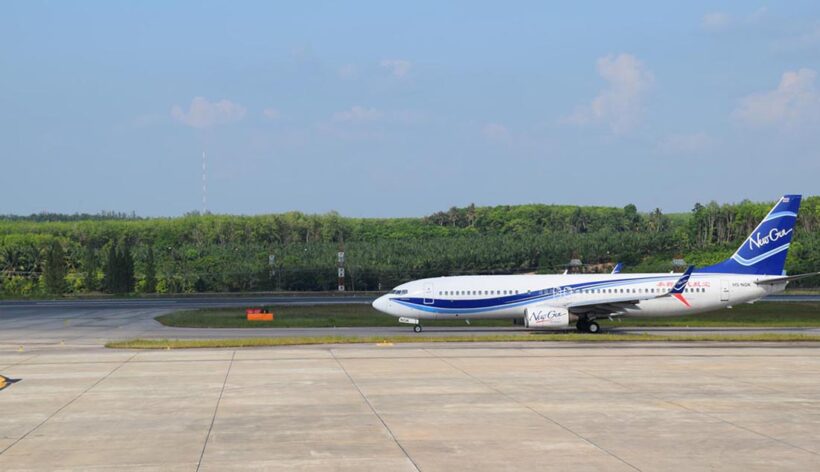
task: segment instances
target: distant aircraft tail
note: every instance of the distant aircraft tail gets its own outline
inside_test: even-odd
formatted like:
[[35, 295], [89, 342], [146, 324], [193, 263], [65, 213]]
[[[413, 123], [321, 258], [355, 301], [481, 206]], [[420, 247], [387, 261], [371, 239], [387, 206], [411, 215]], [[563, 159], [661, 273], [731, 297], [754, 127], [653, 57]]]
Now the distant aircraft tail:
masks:
[[785, 262], [801, 200], [801, 195], [784, 195], [730, 258], [714, 265], [700, 269], [696, 272], [771, 275], [784, 275]]
[[614, 267], [611, 273], [612, 274], [616, 274], [621, 273], [623, 266], [624, 265], [620, 262], [618, 262]]

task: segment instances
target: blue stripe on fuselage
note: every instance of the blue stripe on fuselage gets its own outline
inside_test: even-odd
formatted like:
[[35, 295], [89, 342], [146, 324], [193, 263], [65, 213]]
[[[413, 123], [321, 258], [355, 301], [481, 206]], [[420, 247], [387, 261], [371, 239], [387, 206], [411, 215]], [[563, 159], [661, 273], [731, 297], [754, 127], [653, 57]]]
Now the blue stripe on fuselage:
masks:
[[432, 303], [425, 303], [423, 298], [410, 297], [406, 298], [393, 298], [392, 301], [411, 308], [432, 313], [479, 313], [526, 305], [535, 302], [559, 299], [571, 294], [570, 290], [574, 291], [587, 289], [610, 288], [614, 286], [633, 285], [655, 280], [666, 280], [671, 278], [677, 280], [678, 274], [671, 274], [667, 276], [658, 276], [588, 282], [563, 285], [516, 295], [490, 298], [472, 299], [448, 299], [434, 298]]

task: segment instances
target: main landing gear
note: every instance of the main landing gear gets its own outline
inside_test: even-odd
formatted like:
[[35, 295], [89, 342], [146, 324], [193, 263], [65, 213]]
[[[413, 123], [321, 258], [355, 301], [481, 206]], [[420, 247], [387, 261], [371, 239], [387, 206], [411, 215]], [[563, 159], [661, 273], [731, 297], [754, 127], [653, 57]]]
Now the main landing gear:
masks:
[[590, 333], [594, 334], [600, 332], [600, 327], [598, 323], [592, 320], [587, 320], [589, 319], [582, 318], [576, 323], [576, 327], [578, 331]]

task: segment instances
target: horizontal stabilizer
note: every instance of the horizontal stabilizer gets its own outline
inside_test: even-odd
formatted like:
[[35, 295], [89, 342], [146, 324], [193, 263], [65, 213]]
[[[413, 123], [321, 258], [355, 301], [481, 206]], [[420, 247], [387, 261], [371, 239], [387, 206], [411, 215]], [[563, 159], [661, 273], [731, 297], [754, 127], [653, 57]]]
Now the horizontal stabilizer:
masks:
[[814, 276], [820, 275], [820, 272], [809, 273], [796, 275], [792, 276], [787, 276], [757, 281], [756, 284], [761, 285], [773, 285], [801, 279]]

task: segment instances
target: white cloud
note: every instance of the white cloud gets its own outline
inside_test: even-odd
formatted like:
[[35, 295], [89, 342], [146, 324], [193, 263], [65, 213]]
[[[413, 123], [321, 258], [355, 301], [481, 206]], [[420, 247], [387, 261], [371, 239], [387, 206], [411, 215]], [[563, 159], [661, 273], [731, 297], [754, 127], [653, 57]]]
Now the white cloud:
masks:
[[270, 108], [265, 108], [262, 113], [263, 113], [264, 117], [268, 119], [269, 120], [277, 120], [281, 118], [281, 114], [279, 110], [272, 108], [268, 107]]
[[246, 109], [240, 105], [225, 99], [215, 102], [209, 102], [206, 98], [200, 97], [195, 97], [191, 102], [187, 112], [183, 110], [180, 106], [174, 105], [171, 110], [171, 116], [176, 120], [188, 126], [196, 128], [206, 128], [212, 126], [229, 123], [241, 120], [246, 115]]
[[708, 31], [721, 31], [727, 28], [731, 22], [730, 16], [724, 12], [716, 11], [707, 13], [702, 17], [701, 26]]
[[667, 136], [660, 141], [658, 145], [658, 149], [665, 154], [687, 154], [689, 155], [702, 153], [710, 149], [714, 146], [714, 141], [706, 132], [697, 132], [689, 134], [672, 134]]
[[348, 110], [340, 111], [333, 114], [333, 121], [340, 122], [346, 122], [350, 123], [376, 121], [383, 117], [383, 113], [375, 108], [369, 108], [357, 105], [352, 107]]
[[406, 77], [412, 67], [412, 63], [409, 61], [401, 59], [386, 59], [382, 60], [380, 64], [382, 68], [389, 70], [392, 75], [398, 78], [402, 78]]
[[735, 118], [744, 123], [753, 126], [782, 125], [791, 127], [800, 125], [807, 122], [812, 122], [820, 117], [820, 95], [815, 85], [816, 73], [813, 69], [804, 68], [796, 71], [787, 71], [782, 74], [780, 82], [775, 90], [752, 94], [741, 99], [733, 114]]
[[496, 123], [488, 123], [483, 126], [482, 131], [482, 135], [486, 138], [492, 140], [504, 140], [509, 139], [510, 133], [507, 127], [502, 124]]
[[339, 68], [338, 73], [339, 78], [346, 80], [350, 80], [355, 79], [358, 75], [358, 71], [355, 65], [351, 64], [345, 64]]
[[611, 55], [597, 59], [597, 70], [599, 75], [608, 82], [608, 86], [600, 92], [589, 104], [578, 107], [573, 114], [566, 118], [567, 122], [580, 125], [599, 123], [606, 123], [614, 133], [623, 133], [635, 127], [643, 114], [643, 104], [646, 95], [654, 82], [654, 76], [635, 56], [623, 53], [616, 56]]

